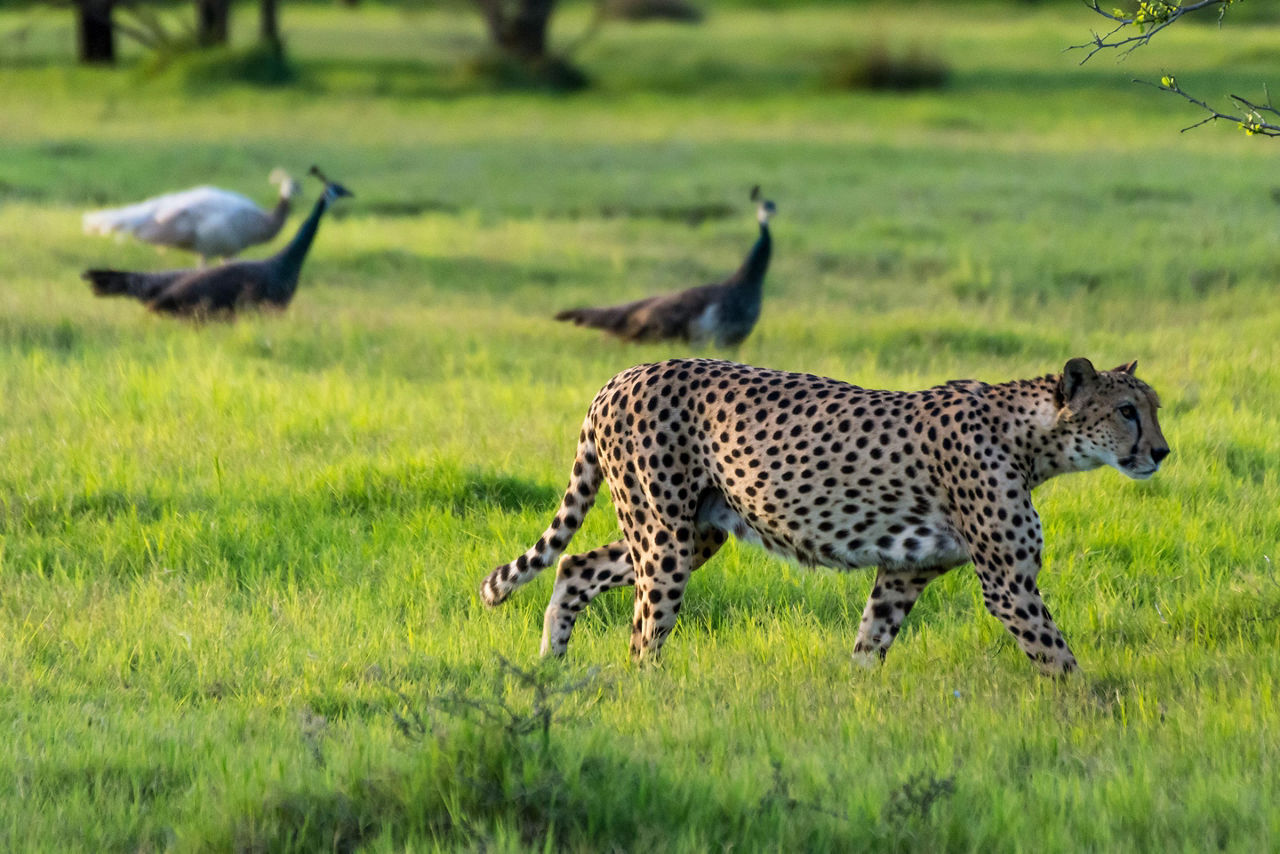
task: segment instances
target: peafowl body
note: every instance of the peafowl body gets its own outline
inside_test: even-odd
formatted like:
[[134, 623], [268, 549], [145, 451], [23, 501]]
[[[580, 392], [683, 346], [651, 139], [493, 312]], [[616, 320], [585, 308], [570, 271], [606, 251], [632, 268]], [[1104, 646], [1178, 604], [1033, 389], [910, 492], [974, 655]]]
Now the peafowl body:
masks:
[[758, 186], [752, 193], [752, 200], [758, 200], [757, 215], [760, 233], [741, 267], [725, 281], [614, 306], [564, 310], [555, 315], [555, 319], [599, 329], [628, 341], [681, 340], [696, 344], [710, 342], [723, 347], [736, 347], [751, 333], [760, 315], [763, 285], [771, 254], [771, 239], [769, 221], [776, 211], [775, 203], [760, 198]]
[[170, 314], [200, 316], [233, 313], [240, 309], [262, 305], [282, 309], [288, 305], [296, 290], [302, 265], [316, 235], [322, 215], [337, 198], [354, 195], [341, 185], [327, 180], [313, 167], [312, 172], [326, 182], [324, 191], [290, 243], [279, 253], [264, 260], [234, 262], [211, 268], [150, 273], [95, 269], [88, 270], [83, 275], [98, 296], [128, 296], [143, 302], [153, 311]]
[[270, 181], [280, 185], [279, 197], [274, 208], [269, 212], [241, 194], [208, 186], [158, 196], [129, 206], [86, 213], [83, 218], [84, 232], [91, 234], [129, 234], [140, 240], [160, 246], [177, 248], [197, 253], [203, 265], [211, 257], [231, 258], [249, 246], [270, 241], [280, 231], [290, 211], [292, 198], [300, 189], [299, 185], [282, 170], [278, 169], [271, 173]]

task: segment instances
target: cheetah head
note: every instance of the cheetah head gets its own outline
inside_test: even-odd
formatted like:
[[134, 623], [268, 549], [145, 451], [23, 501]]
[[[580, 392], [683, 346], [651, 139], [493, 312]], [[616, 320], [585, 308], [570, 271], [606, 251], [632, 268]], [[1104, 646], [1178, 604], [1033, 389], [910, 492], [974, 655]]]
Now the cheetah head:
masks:
[[1136, 361], [1099, 373], [1087, 358], [1072, 358], [1066, 365], [1055, 390], [1055, 403], [1058, 409], [1058, 424], [1067, 438], [1064, 448], [1070, 462], [1082, 470], [1108, 464], [1133, 479], [1148, 479], [1158, 470], [1161, 462], [1171, 452], [1157, 421], [1158, 397], [1152, 388], [1134, 376]]

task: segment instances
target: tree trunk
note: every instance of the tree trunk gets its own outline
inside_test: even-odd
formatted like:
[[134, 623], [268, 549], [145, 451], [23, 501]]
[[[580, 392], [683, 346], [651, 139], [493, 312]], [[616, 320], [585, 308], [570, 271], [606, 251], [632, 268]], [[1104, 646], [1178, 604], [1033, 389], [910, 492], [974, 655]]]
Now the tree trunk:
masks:
[[116, 58], [115, 35], [111, 17], [114, 0], [76, 0], [77, 29], [79, 62], [89, 64], [114, 64]]
[[279, 34], [278, 13], [278, 0], [261, 0], [260, 9], [260, 40], [269, 47], [277, 58], [283, 58], [283, 43]]
[[495, 45], [505, 53], [526, 62], [545, 59], [548, 25], [557, 0], [479, 0], [487, 20], [491, 38]]
[[229, 0], [196, 0], [197, 16], [197, 43], [202, 47], [207, 47], [227, 44], [231, 5]]

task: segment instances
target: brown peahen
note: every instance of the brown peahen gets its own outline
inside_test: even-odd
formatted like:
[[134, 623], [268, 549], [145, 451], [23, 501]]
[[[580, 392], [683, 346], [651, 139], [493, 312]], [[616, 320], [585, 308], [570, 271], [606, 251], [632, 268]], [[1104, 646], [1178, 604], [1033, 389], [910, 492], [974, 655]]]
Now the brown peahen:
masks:
[[570, 309], [556, 313], [555, 319], [600, 329], [628, 341], [682, 340], [697, 344], [712, 342], [718, 346], [736, 347], [751, 333], [760, 315], [763, 285], [771, 254], [771, 239], [769, 221], [776, 211], [774, 202], [761, 198], [758, 186], [752, 189], [751, 199], [758, 202], [757, 212], [760, 234], [741, 267], [725, 281], [613, 306]]

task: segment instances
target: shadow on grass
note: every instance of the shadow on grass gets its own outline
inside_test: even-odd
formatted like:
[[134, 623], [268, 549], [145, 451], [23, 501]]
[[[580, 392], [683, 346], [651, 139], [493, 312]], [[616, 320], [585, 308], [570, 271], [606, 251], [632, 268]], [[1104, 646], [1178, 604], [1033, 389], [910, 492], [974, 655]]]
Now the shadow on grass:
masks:
[[523, 284], [555, 285], [565, 274], [560, 271], [536, 268], [525, 264], [505, 263], [477, 257], [429, 255], [405, 249], [388, 249], [353, 253], [326, 261], [326, 280], [349, 287], [354, 291], [368, 290], [368, 281], [383, 281], [398, 290], [417, 285], [452, 292], [503, 294]]
[[[710, 782], [693, 782], [658, 765], [607, 750], [581, 756], [555, 747], [546, 751], [472, 728], [437, 737], [424, 752], [418, 769], [398, 772], [374, 771], [343, 790], [277, 792], [266, 799], [257, 815], [242, 818], [234, 836], [238, 851], [354, 851], [375, 839], [398, 846], [426, 838], [446, 849], [484, 850], [514, 836], [522, 845], [573, 850], [634, 850], [685, 834], [691, 826], [697, 829], [696, 837], [728, 847], [730, 839], [749, 840], [769, 827], [777, 835], [781, 809], [762, 809], [760, 803], [734, 803]], [[789, 831], [803, 838], [806, 831], [793, 825]], [[421, 800], [407, 800], [412, 792]]]
[[[686, 224], [691, 227], [696, 227], [706, 222], [726, 219], [744, 213], [740, 207], [717, 201], [698, 202], [692, 201], [687, 203], [655, 204], [601, 203], [597, 205], [572, 206], [540, 212], [539, 217], [549, 219], [647, 219]], [[463, 208], [455, 202], [435, 198], [379, 199], [375, 198], [335, 209], [331, 216], [335, 220], [359, 217], [368, 215], [392, 219], [411, 218], [431, 213], [456, 214]], [[522, 216], [534, 216], [530, 211], [517, 212]], [[0, 183], [0, 193], [5, 185]]]
[[874, 350], [878, 367], [888, 371], [910, 371], [915, 367], [945, 354], [962, 362], [973, 357], [992, 357], [1005, 358], [1024, 357], [1044, 363], [1047, 372], [1063, 361], [1067, 346], [1066, 339], [1053, 334], [1024, 332], [957, 326], [922, 326], [914, 328], [887, 330], [853, 343]]
[[8, 201], [12, 202], [21, 201], [36, 202], [45, 200], [48, 196], [48, 192], [45, 188], [29, 184], [20, 184], [0, 179], [0, 202]]
[[[521, 845], [576, 850], [635, 850], [678, 838], [691, 838], [716, 847], [735, 847], [764, 839], [799, 850], [823, 846], [855, 829], [846, 813], [792, 799], [776, 762], [773, 788], [760, 785], [755, 793], [724, 787], [705, 775], [689, 775], [678, 757], [630, 754], [626, 740], [589, 745], [563, 728], [560, 709], [584, 688], [587, 702], [607, 686], [598, 685], [593, 673], [571, 684], [560, 680], [557, 668], [538, 667], [527, 671], [500, 660], [500, 666], [460, 693], [411, 698], [399, 693], [388, 710], [403, 738], [401, 755], [389, 755], [384, 768], [369, 768], [347, 785], [285, 788], [265, 794], [233, 821], [234, 848], [241, 851], [312, 850], [354, 851], [374, 840], [397, 847], [427, 840], [440, 847], [472, 851], [518, 840]], [[326, 765], [325, 750], [333, 746], [303, 733], [302, 741], [320, 766]], [[797, 810], [807, 810], [804, 821], [795, 821]]]
[[412, 218], [431, 213], [457, 214], [460, 210], [460, 206], [452, 202], [430, 198], [413, 198], [409, 199], [383, 199], [361, 200], [358, 207], [338, 207], [329, 215], [335, 220], [347, 219], [353, 213], [394, 219], [405, 218]]
[[[427, 506], [460, 515], [491, 510], [513, 513], [555, 508], [560, 491], [534, 481], [448, 463], [414, 463], [356, 465], [322, 474], [303, 495], [260, 496], [255, 515], [266, 525], [300, 503], [318, 502], [324, 511], [342, 516], [397, 514]], [[15, 533], [22, 530], [55, 531], [79, 520], [111, 522], [122, 517], [152, 523], [170, 516], [218, 513], [218, 500], [214, 495], [167, 496], [111, 490], [59, 496], [45, 494], [26, 497], [20, 484], [0, 484], [0, 532]]]
[[[43, 351], [52, 355], [69, 356], [84, 349], [84, 329], [67, 319], [53, 320], [20, 320], [16, 318], [0, 318], [0, 350], [12, 350], [25, 355], [32, 352]], [[105, 337], [100, 332], [96, 332], [97, 338]]]
[[619, 204], [604, 204], [595, 211], [584, 211], [585, 216], [597, 215], [606, 219], [619, 218], [655, 219], [663, 221], [683, 223], [691, 227], [695, 227], [705, 222], [726, 219], [742, 213], [741, 207], [718, 202], [686, 203], [648, 206]]
[[[586, 721], [594, 699], [611, 689], [593, 671], [571, 682], [558, 666], [521, 669], [498, 657], [498, 665], [457, 693], [437, 693], [411, 698], [397, 691], [387, 710], [403, 738], [397, 748], [344, 783], [320, 776], [311, 787], [294, 783], [245, 801], [229, 828], [235, 851], [354, 851], [372, 843], [397, 848], [422, 846], [450, 850], [505, 850], [513, 846], [586, 851], [662, 850], [678, 843], [685, 849], [818, 850], [898, 849], [914, 841], [936, 848], [937, 828], [946, 823], [956, 779], [922, 771], [886, 783], [880, 811], [848, 812], [840, 793], [828, 787], [797, 796], [798, 787], [783, 759], [773, 758], [743, 786], [689, 770], [690, 756], [657, 746], [638, 753], [631, 738], [587, 739], [573, 721]], [[304, 713], [299, 742], [319, 770], [330, 766], [326, 751], [341, 747], [329, 738], [325, 719]], [[572, 718], [560, 712], [570, 703], [576, 707]]]
[[18, 534], [24, 531], [48, 533], [60, 530], [73, 523], [83, 520], [99, 520], [109, 522], [119, 518], [132, 518], [144, 522], [158, 522], [172, 506], [172, 502], [166, 500], [114, 490], [76, 495], [58, 496], [42, 495], [31, 498], [23, 497], [17, 489], [0, 487], [0, 533]]
[[371, 464], [344, 468], [322, 476], [313, 487], [313, 492], [328, 509], [343, 514], [379, 515], [406, 511], [428, 505], [458, 515], [493, 510], [511, 513], [553, 508], [560, 495], [558, 490], [534, 481], [456, 465], [410, 462], [395, 464]]

